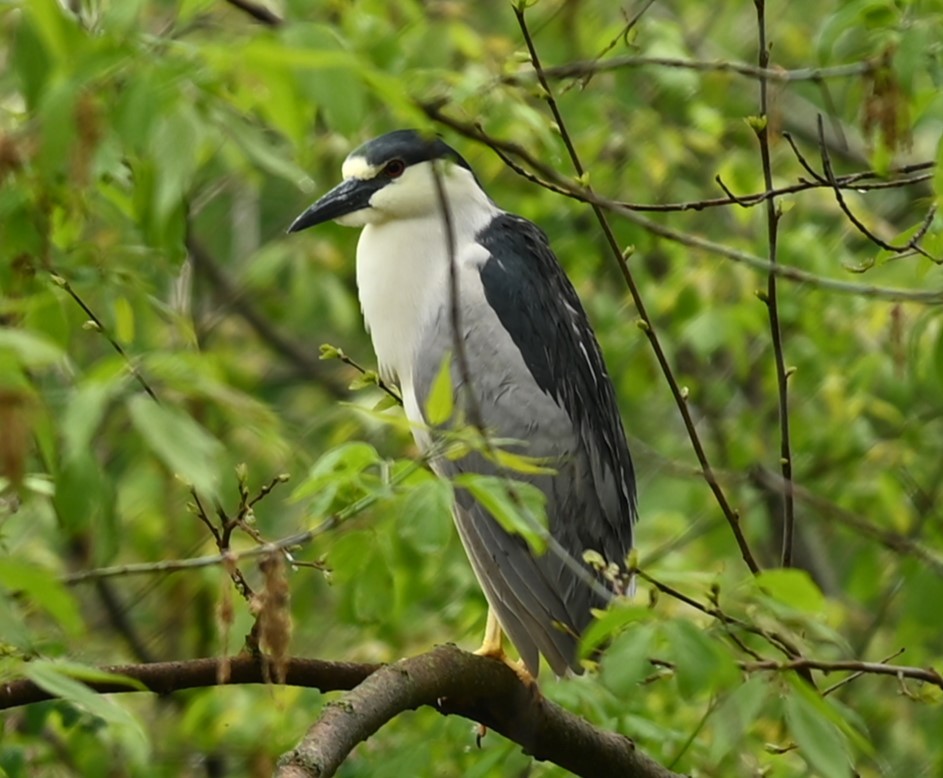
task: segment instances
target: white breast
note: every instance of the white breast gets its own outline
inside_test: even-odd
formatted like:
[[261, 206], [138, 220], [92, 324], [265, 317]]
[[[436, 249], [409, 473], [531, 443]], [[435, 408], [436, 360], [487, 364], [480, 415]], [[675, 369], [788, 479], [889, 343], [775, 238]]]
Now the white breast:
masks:
[[439, 297], [446, 281], [447, 264], [442, 261], [441, 237], [435, 220], [415, 219], [406, 221], [391, 221], [376, 225], [367, 225], [362, 232], [357, 248], [357, 286], [366, 327], [371, 336], [381, 371], [385, 378], [401, 382], [409, 380], [419, 334], [424, 321], [433, 314], [441, 301]]
[[[446, 237], [441, 218], [436, 215], [408, 219], [396, 219], [364, 227], [357, 248], [357, 286], [366, 326], [371, 336], [382, 376], [399, 383], [405, 394], [411, 395], [413, 369], [422, 332], [436, 319], [437, 312], [449, 301], [449, 270]], [[484, 250], [475, 240], [475, 236], [489, 221], [497, 209], [488, 201], [481, 201], [473, 208], [464, 208], [453, 220], [455, 259], [459, 268], [482, 263]], [[406, 410], [411, 419], [419, 411], [413, 401]]]

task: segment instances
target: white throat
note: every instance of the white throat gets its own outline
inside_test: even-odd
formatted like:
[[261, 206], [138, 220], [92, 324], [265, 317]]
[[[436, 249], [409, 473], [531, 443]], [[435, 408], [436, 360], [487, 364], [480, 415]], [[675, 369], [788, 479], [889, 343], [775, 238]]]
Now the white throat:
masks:
[[[398, 381], [405, 392], [411, 392], [413, 365], [424, 328], [431, 325], [440, 309], [449, 301], [449, 256], [446, 233], [437, 198], [425, 213], [404, 218], [394, 218], [365, 226], [358, 242], [356, 275], [359, 296], [367, 329], [371, 336], [382, 374], [386, 378]], [[466, 170], [453, 168], [442, 177], [452, 217], [454, 255], [458, 268], [483, 261], [485, 250], [475, 242], [475, 237], [499, 211]]]

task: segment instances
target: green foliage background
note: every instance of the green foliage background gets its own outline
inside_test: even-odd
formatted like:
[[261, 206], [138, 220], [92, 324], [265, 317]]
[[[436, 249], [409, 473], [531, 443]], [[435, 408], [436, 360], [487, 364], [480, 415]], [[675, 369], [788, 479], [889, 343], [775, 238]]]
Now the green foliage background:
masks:
[[[0, 454], [5, 487], [0, 494], [0, 678], [30, 676], [66, 699], [7, 712], [0, 737], [0, 776], [123, 775], [267, 775], [316, 714], [323, 697], [307, 689], [249, 687], [102, 699], [74, 681], [94, 665], [238, 651], [253, 617], [236, 596], [231, 626], [217, 614], [236, 595], [220, 567], [65, 586], [60, 576], [101, 566], [215, 554], [209, 532], [188, 509], [188, 482], [232, 511], [238, 502], [236, 466], [245, 462], [252, 493], [283, 472], [293, 479], [255, 506], [254, 527], [269, 541], [311, 527], [368, 493], [379, 500], [295, 554], [300, 562], [324, 560], [331, 574], [303, 566], [291, 573], [294, 654], [385, 662], [448, 641], [477, 646], [486, 611], [447, 515], [448, 489], [421, 470], [390, 486], [416, 452], [395, 411], [373, 412], [382, 394], [373, 386], [347, 391], [356, 373], [338, 361], [317, 362], [319, 344], [329, 342], [370, 368], [353, 280], [354, 232], [330, 225], [291, 239], [283, 233], [291, 218], [336, 181], [346, 152], [369, 137], [400, 126], [433, 127], [415, 101], [442, 101], [444, 113], [520, 145], [567, 176], [573, 171], [533, 79], [511, 7], [505, 1], [285, 0], [283, 25], [268, 28], [222, 0], [23, 0], [0, 3]], [[809, 273], [861, 286], [858, 294], [782, 279], [780, 301], [789, 384], [801, 569], [751, 578], [696, 464], [687, 434], [589, 207], [518, 178], [489, 148], [445, 131], [501, 206], [535, 220], [548, 232], [597, 329], [617, 391], [639, 474], [641, 569], [705, 604], [791, 637], [809, 658], [880, 660], [904, 649], [903, 665], [942, 665], [943, 332], [939, 304], [876, 299], [867, 288], [943, 289], [939, 262], [880, 250], [849, 223], [826, 188], [781, 197], [779, 260]], [[943, 775], [941, 689], [883, 676], [864, 675], [823, 699], [789, 673], [743, 673], [736, 662], [782, 658], [761, 638], [736, 632], [640, 582], [636, 596], [603, 626], [615, 636], [597, 674], [541, 685], [549, 696], [601, 726], [626, 733], [656, 759], [696, 775]], [[943, 119], [943, 4], [937, 0], [793, 0], [767, 9], [773, 64], [787, 69], [882, 61], [881, 75], [772, 83], [770, 120], [775, 184], [810, 178], [779, 133], [787, 129], [816, 166], [815, 114], [822, 112], [837, 173], [941, 159]], [[758, 474], [779, 471], [778, 408], [767, 309], [756, 297], [766, 274], [612, 218], [636, 278], [721, 481], [764, 568], [778, 564], [780, 497]], [[759, 113], [757, 82], [736, 73], [649, 65], [554, 81], [564, 118], [598, 193], [639, 204], [722, 197], [715, 175], [739, 195], [764, 190], [759, 152], [748, 118]], [[526, 13], [545, 66], [626, 55], [755, 64], [758, 38], [753, 2], [655, 2], [626, 36], [626, 20], [642, 6], [601, 0], [541, 0]], [[341, 771], [345, 777], [562, 775], [492, 734], [478, 751], [469, 723], [422, 711], [401, 716], [358, 750]], [[905, 243], [943, 192], [940, 166], [912, 186], [845, 194], [860, 219], [889, 242]], [[728, 207], [651, 215], [660, 224], [763, 258], [769, 256], [764, 209]], [[943, 221], [936, 216], [921, 243], [934, 258], [943, 257]], [[68, 291], [73, 289], [129, 357], [118, 356]], [[848, 515], [866, 523], [886, 541], [846, 527]], [[923, 557], [888, 547], [889, 538], [926, 552]], [[132, 371], [155, 389], [160, 405], [146, 397]], [[241, 568], [256, 587], [262, 576], [246, 562]], [[238, 549], [255, 544], [237, 532]]]

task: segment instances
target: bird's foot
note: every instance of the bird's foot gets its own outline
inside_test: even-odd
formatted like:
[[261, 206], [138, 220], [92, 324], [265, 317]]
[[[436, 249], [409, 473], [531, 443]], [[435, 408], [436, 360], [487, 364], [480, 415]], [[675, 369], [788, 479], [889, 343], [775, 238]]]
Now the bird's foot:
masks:
[[537, 680], [529, 671], [522, 660], [514, 660], [510, 658], [504, 650], [502, 642], [490, 643], [486, 640], [481, 647], [473, 652], [475, 655], [482, 656], [500, 661], [514, 671], [523, 684], [529, 687], [537, 685]]

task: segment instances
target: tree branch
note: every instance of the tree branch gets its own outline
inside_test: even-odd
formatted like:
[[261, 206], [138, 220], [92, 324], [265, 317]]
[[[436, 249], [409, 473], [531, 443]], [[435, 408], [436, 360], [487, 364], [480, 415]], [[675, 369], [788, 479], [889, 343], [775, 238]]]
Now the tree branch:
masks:
[[[743, 63], [724, 61], [712, 61], [659, 57], [635, 56], [628, 55], [603, 59], [573, 62], [543, 69], [544, 75], [549, 79], [579, 78], [616, 70], [640, 67], [658, 67], [708, 72], [721, 72], [739, 75], [754, 79], [779, 82], [813, 81], [817, 82], [830, 78], [844, 78], [869, 75], [878, 69], [880, 63], [870, 60], [861, 61], [830, 67], [792, 69], [758, 67]], [[502, 77], [501, 82], [508, 84], [523, 84], [533, 81], [533, 74], [526, 71]]]
[[553, 762], [580, 776], [618, 775], [622, 778], [675, 778], [679, 776], [641, 753], [628, 737], [599, 729], [543, 697], [535, 685], [525, 684], [505, 663], [465, 652], [450, 644], [379, 669], [339, 701], [328, 705], [297, 747], [281, 758], [276, 778], [329, 778], [351, 751], [399, 713], [429, 705], [444, 715], [460, 715], [482, 723], [522, 746], [524, 751], [538, 760]]
[[277, 27], [284, 23], [282, 19], [263, 5], [247, 0], [225, 0], [228, 4], [244, 12], [256, 21], [270, 27]]
[[[777, 289], [777, 278], [774, 268], [778, 263], [778, 227], [780, 214], [773, 196], [765, 201], [770, 269], [764, 301], [767, 307], [776, 376], [780, 433], [780, 464], [784, 487], [782, 496], [783, 508], [783, 531], [781, 561], [783, 567], [791, 567], [793, 563], [795, 514], [793, 492], [793, 479], [788, 396], [788, 381], [790, 373], [786, 368]], [[767, 40], [765, 0], [755, 0], [758, 35], [758, 65], [764, 72], [759, 81], [760, 93], [760, 116], [754, 128], [759, 145], [765, 190], [770, 191], [773, 187], [773, 179], [769, 137], [770, 127], [768, 84], [765, 72], [768, 68], [770, 45]]]
[[[151, 693], [164, 694], [192, 688], [202, 688], [220, 685], [220, 668], [228, 668], [225, 685], [254, 684], [269, 682], [271, 674], [263, 656], [239, 655], [231, 658], [219, 658], [215, 657], [144, 664], [110, 666], [101, 668], [105, 672], [126, 677], [144, 685]], [[379, 668], [377, 664], [324, 661], [316, 659], [289, 658], [286, 664], [285, 685], [320, 689], [322, 692], [350, 690]], [[26, 678], [0, 684], [0, 709], [8, 709], [56, 698], [51, 694]], [[100, 693], [117, 693], [140, 692], [139, 687], [117, 681], [86, 681], [86, 685]]]
[[[600, 204], [594, 202], [591, 206], [639, 315], [641, 328], [646, 336], [675, 401], [705, 480], [729, 525], [742, 557], [749, 570], [754, 574], [759, 574], [760, 570], [740, 525], [740, 514], [730, 503], [723, 489], [717, 480], [698, 433], [685, 394], [678, 383], [640, 292], [608, 220]], [[525, 19], [524, 3], [514, 6], [514, 11], [526, 45], [537, 77], [577, 175], [582, 179], [585, 171], [548, 82], [544, 76], [541, 63]], [[585, 192], [591, 192], [590, 187], [584, 186]]]
[[506, 161], [508, 155], [514, 156], [546, 180], [530, 179], [536, 183], [573, 199], [597, 206], [670, 241], [701, 250], [747, 266], [763, 273], [774, 272], [778, 277], [827, 291], [895, 302], [913, 302], [937, 306], [943, 300], [943, 289], [906, 289], [856, 283], [814, 274], [797, 267], [778, 263], [772, 266], [767, 259], [691, 234], [672, 229], [636, 213], [640, 209], [606, 197], [567, 178], [539, 160], [518, 144], [488, 135], [478, 125], [462, 121], [442, 112], [440, 103], [420, 103], [419, 107], [433, 120], [468, 138], [484, 144]]
[[[285, 664], [285, 685], [318, 689], [322, 692], [349, 691], [343, 699], [328, 706], [297, 747], [282, 758], [276, 778], [328, 778], [353, 748], [401, 712], [427, 706], [444, 715], [458, 715], [483, 724], [515, 742], [536, 759], [550, 761], [580, 776], [618, 775], [622, 778], [679, 778], [676, 774], [640, 752], [628, 737], [600, 729], [543, 697], [535, 686], [526, 684], [504, 663], [462, 651], [447, 644], [429, 652], [388, 665], [289, 658]], [[191, 688], [269, 683], [271, 676], [264, 657], [243, 655], [227, 658], [211, 658], [105, 667], [101, 670], [137, 682], [91, 681], [86, 684], [99, 693], [140, 692], [139, 684], [155, 694], [167, 694]], [[943, 688], [943, 676], [935, 669], [853, 660], [824, 661], [806, 657], [783, 662], [767, 660], [738, 663], [746, 672], [841, 671], [909, 679]], [[0, 684], [0, 711], [56, 698], [30, 680], [22, 679]], [[220, 669], [227, 671], [222, 682]]]
[[931, 667], [923, 668], [889, 664], [881, 662], [870, 662], [854, 660], [825, 661], [805, 658], [783, 662], [769, 661], [743, 662], [739, 665], [748, 672], [767, 671], [817, 670], [827, 673], [839, 671], [849, 671], [857, 675], [868, 674], [884, 675], [915, 680], [930, 684], [943, 689], [943, 676], [935, 669]]

